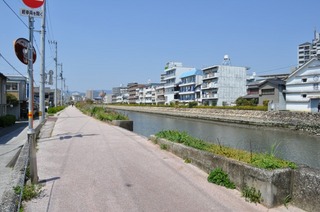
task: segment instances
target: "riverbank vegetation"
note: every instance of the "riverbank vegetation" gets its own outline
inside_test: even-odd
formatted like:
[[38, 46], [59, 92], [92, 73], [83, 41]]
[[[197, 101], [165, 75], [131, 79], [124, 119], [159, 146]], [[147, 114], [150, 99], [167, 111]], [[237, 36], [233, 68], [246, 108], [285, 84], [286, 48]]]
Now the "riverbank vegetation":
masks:
[[211, 109], [209, 108], [215, 109], [234, 110], [248, 110], [267, 111], [268, 109], [268, 107], [264, 105], [265, 106], [246, 105], [225, 106], [216, 106], [200, 105], [199, 106], [197, 102], [182, 103], [176, 102], [178, 103], [173, 103], [166, 105], [146, 104], [122, 104], [111, 104], [117, 106], [130, 106], [149, 107], [164, 107], [183, 108], [206, 108]]
[[297, 166], [294, 162], [287, 161], [275, 157], [275, 150], [274, 145], [269, 153], [255, 153], [242, 150], [234, 149], [233, 148], [221, 145], [219, 139], [217, 140], [218, 144], [213, 144], [191, 136], [185, 132], [181, 132], [173, 130], [164, 130], [155, 134], [156, 137], [166, 139], [172, 142], [181, 143], [181, 144], [212, 153], [218, 155], [237, 160], [245, 163], [250, 164], [255, 167], [271, 170], [279, 168], [296, 168]]
[[86, 114], [95, 118], [102, 121], [122, 120], [129, 120], [129, 118], [125, 115], [109, 109], [106, 109], [106, 108], [102, 106], [98, 106], [90, 103], [82, 102], [80, 102], [76, 104], [76, 107], [85, 114]]

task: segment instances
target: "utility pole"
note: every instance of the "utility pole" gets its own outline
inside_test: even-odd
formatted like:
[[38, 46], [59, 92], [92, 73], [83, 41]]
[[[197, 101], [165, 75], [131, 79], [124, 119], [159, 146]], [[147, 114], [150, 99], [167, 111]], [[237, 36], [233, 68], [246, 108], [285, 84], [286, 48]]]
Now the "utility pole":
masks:
[[60, 77], [61, 81], [61, 85], [60, 100], [60, 104], [63, 105], [63, 78], [64, 80], [63, 75], [63, 64], [62, 63], [60, 64], [61, 68]]
[[45, 36], [46, 30], [45, 32], [46, 26], [45, 24], [46, 20], [46, 1], [44, 1], [43, 8], [42, 26], [41, 35], [41, 54], [42, 58], [41, 63], [40, 82], [39, 97], [40, 97], [39, 102], [40, 100], [39, 111], [39, 115], [40, 123], [44, 121], [45, 119]]
[[33, 111], [34, 101], [33, 72], [33, 53], [34, 49], [33, 44], [34, 20], [34, 17], [30, 16], [29, 17], [29, 35], [28, 56], [28, 65], [29, 85], [29, 89], [28, 94], [29, 94], [28, 115], [28, 132], [27, 130], [29, 145], [30, 145], [29, 150], [29, 155], [30, 171], [31, 179], [32, 183], [38, 183], [37, 166], [35, 147], [35, 141], [36, 137], [35, 131], [33, 127]]
[[57, 78], [58, 74], [57, 76], [58, 69], [58, 65], [57, 50], [57, 41], [48, 41], [52, 44], [55, 44], [55, 56], [54, 61], [55, 59], [55, 86], [54, 101], [54, 105], [56, 108], [57, 104], [57, 80], [58, 76]]

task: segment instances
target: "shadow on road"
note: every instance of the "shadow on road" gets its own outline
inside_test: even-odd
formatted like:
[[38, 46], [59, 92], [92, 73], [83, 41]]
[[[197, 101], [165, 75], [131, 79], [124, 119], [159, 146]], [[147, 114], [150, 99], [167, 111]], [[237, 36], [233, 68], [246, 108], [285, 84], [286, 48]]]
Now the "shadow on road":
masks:
[[6, 127], [4, 128], [0, 128], [0, 145], [3, 144], [5, 144], [13, 138], [19, 135], [28, 125], [28, 121], [18, 121], [20, 122], [16, 122], [13, 126]]

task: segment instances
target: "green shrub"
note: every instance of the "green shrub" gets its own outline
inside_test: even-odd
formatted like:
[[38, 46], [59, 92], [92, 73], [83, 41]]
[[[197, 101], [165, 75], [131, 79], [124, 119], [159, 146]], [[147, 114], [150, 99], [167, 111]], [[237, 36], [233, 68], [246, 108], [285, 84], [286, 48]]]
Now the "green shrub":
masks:
[[7, 115], [0, 117], [0, 127], [7, 127], [15, 124], [16, 118], [14, 115], [8, 114]]
[[189, 108], [192, 108], [198, 105], [198, 102], [194, 101], [193, 102], [189, 102], [188, 105]]
[[66, 106], [58, 106], [56, 107], [52, 107], [48, 108], [48, 113], [50, 114], [54, 114], [58, 112], [63, 110], [63, 108], [64, 110]]
[[217, 168], [212, 171], [211, 172], [208, 177], [207, 180], [212, 183], [223, 186], [227, 188], [234, 189], [236, 188], [234, 183], [230, 181], [228, 174], [224, 172], [221, 168]]

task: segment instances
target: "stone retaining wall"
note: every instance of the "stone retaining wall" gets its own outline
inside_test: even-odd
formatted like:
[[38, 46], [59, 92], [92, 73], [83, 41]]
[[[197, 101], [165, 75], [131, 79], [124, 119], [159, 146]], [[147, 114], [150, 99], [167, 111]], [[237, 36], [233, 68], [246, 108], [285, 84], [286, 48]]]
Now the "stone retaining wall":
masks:
[[244, 186], [253, 187], [261, 192], [262, 204], [269, 208], [275, 207], [279, 205], [284, 204], [291, 198], [291, 204], [308, 211], [317, 211], [320, 207], [320, 170], [301, 167], [295, 170], [287, 168], [286, 169], [268, 170], [257, 168], [241, 162], [223, 157], [215, 155], [211, 153], [199, 150], [176, 143], [171, 142], [164, 139], [157, 138], [154, 136], [150, 136], [150, 140], [160, 145], [166, 145], [167, 150], [182, 158], [191, 160], [191, 163], [208, 173], [218, 167], [223, 169], [229, 176], [232, 181], [240, 191]]
[[288, 128], [294, 130], [300, 130], [311, 134], [320, 135], [320, 113], [295, 112], [285, 111], [262, 111], [240, 110], [224, 109], [202, 108], [180, 108], [168, 107], [126, 106], [119, 106], [109, 105], [106, 107], [122, 110], [151, 113], [175, 116], [190, 118], [194, 118], [206, 120], [244, 124], [263, 126]]

